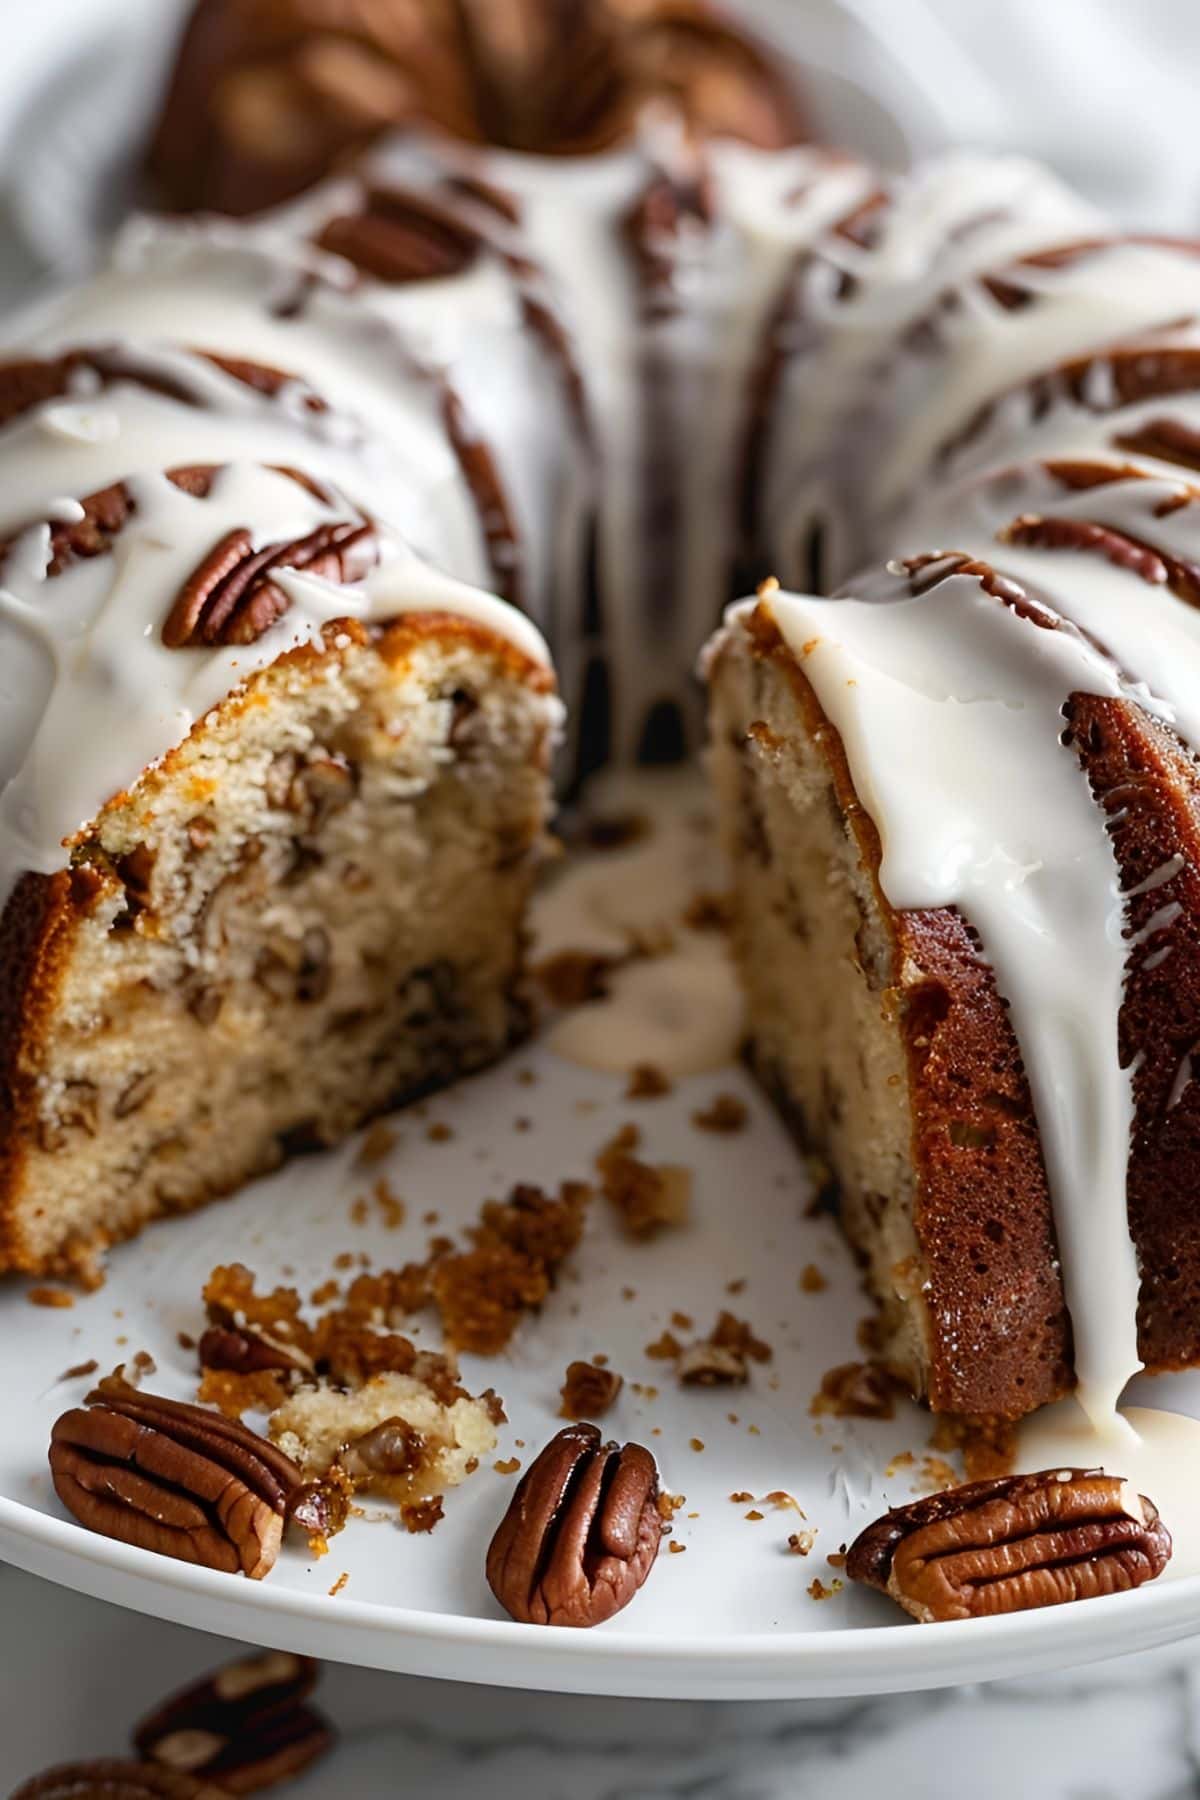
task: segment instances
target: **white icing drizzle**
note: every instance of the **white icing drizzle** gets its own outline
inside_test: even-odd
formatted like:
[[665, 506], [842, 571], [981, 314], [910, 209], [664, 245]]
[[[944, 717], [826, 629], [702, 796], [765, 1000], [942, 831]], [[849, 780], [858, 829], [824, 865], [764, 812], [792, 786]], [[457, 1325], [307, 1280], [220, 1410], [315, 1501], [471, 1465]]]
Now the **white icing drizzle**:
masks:
[[957, 907], [977, 930], [1011, 1014], [1034, 1098], [1061, 1249], [1065, 1293], [1074, 1330], [1079, 1399], [1091, 1418], [1112, 1419], [1123, 1387], [1140, 1366], [1136, 1330], [1138, 1272], [1126, 1216], [1126, 1172], [1133, 1111], [1130, 1072], [1119, 1066], [1116, 1029], [1125, 975], [1124, 899], [1109, 838], [1075, 754], [1061, 743], [1063, 704], [1074, 691], [1118, 697], [1127, 693], [1113, 665], [1071, 629], [1045, 629], [989, 596], [971, 576], [951, 576], [923, 596], [886, 603], [770, 595], [769, 608], [842, 739], [856, 791], [881, 834], [883, 891], [898, 909]]
[[250, 527], [255, 545], [301, 538], [321, 523], [346, 517], [346, 507], [319, 500], [289, 477], [254, 464], [231, 464], [222, 469], [206, 499], [185, 494], [160, 474], [137, 475], [128, 482], [136, 508], [107, 555], [81, 560], [50, 580], [45, 573], [49, 536], [46, 526], [27, 531], [5, 566], [0, 612], [0, 899], [24, 870], [50, 874], [66, 862], [65, 844], [116, 794], [183, 739], [208, 710], [291, 647], [321, 640], [324, 627], [343, 617], [380, 622], [414, 610], [444, 611], [473, 619], [538, 663], [548, 663], [548, 651], [534, 624], [505, 603], [439, 573], [399, 542], [385, 544], [385, 561], [363, 584], [343, 587], [319, 578], [281, 571], [275, 577], [293, 603], [280, 621], [249, 647], [167, 649], [161, 628], [173, 597], [216, 542], [231, 529]]

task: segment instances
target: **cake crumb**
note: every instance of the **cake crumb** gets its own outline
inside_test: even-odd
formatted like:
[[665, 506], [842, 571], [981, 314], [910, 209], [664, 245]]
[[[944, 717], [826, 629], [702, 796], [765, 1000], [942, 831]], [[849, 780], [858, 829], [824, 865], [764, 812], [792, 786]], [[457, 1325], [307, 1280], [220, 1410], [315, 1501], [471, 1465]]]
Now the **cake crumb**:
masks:
[[686, 1498], [683, 1494], [673, 1495], [664, 1490], [659, 1492], [656, 1499], [656, 1509], [663, 1520], [669, 1523], [677, 1511], [681, 1510], [686, 1503]]
[[55, 1309], [70, 1309], [76, 1304], [75, 1296], [67, 1290], [56, 1286], [38, 1285], [27, 1290], [26, 1299], [29, 1304], [42, 1308]]
[[368, 1223], [369, 1213], [369, 1203], [365, 1196], [357, 1196], [352, 1203], [349, 1212], [350, 1221], [353, 1225], [361, 1227]]
[[371, 1167], [386, 1159], [399, 1142], [399, 1134], [383, 1120], [378, 1120], [369, 1128], [360, 1145], [355, 1160], [360, 1167]]
[[798, 1285], [801, 1292], [808, 1294], [815, 1294], [825, 1291], [828, 1287], [828, 1280], [816, 1264], [810, 1262], [805, 1266], [800, 1275]]
[[202, 1404], [214, 1406], [228, 1419], [240, 1421], [245, 1413], [253, 1411], [274, 1412], [287, 1399], [287, 1390], [277, 1373], [271, 1369], [244, 1373], [223, 1369], [204, 1368], [197, 1390], [197, 1398]]
[[522, 1465], [519, 1457], [498, 1460], [493, 1463], [493, 1471], [503, 1476], [510, 1476], [519, 1471]]
[[439, 1494], [419, 1501], [404, 1503], [400, 1509], [402, 1525], [407, 1532], [414, 1535], [431, 1533], [444, 1516], [443, 1500]]
[[640, 1062], [631, 1070], [625, 1093], [626, 1100], [651, 1099], [662, 1097], [671, 1093], [673, 1085], [669, 1077], [656, 1065]]
[[851, 1362], [833, 1367], [823, 1376], [820, 1389], [811, 1399], [809, 1411], [812, 1416], [829, 1415], [841, 1418], [891, 1419], [894, 1415], [897, 1383], [876, 1364]]
[[765, 1516], [762, 1512], [756, 1509], [751, 1509], [743, 1515], [747, 1521], [756, 1522], [761, 1522]]
[[816, 1528], [808, 1527], [800, 1531], [790, 1534], [787, 1541], [789, 1550], [794, 1554], [805, 1556], [810, 1554], [814, 1546], [817, 1533]]
[[59, 1383], [89, 1376], [94, 1373], [100, 1366], [97, 1360], [93, 1358], [68, 1368], [57, 1378]]
[[348, 1571], [342, 1571], [328, 1591], [328, 1597], [333, 1598], [337, 1597], [346, 1587], [350, 1578]]
[[595, 1420], [605, 1416], [615, 1403], [624, 1384], [622, 1375], [597, 1363], [575, 1360], [568, 1365], [560, 1392], [559, 1417], [577, 1420]]
[[176, 1342], [179, 1348], [187, 1352], [191, 1352], [197, 1348], [197, 1340], [193, 1335], [181, 1329], [176, 1335]]
[[425, 1135], [427, 1140], [434, 1143], [442, 1143], [450, 1141], [454, 1138], [455, 1134], [452, 1126], [445, 1121], [434, 1121], [427, 1127]]
[[826, 1600], [832, 1597], [842, 1590], [844, 1584], [841, 1580], [835, 1579], [827, 1586], [818, 1578], [814, 1578], [807, 1590], [809, 1597], [816, 1601]]
[[912, 1451], [902, 1451], [891, 1458], [885, 1468], [885, 1479], [894, 1479], [899, 1472], [914, 1467], [915, 1457]]
[[784, 1490], [773, 1490], [764, 1497], [764, 1503], [770, 1505], [777, 1510], [793, 1510], [802, 1518], [806, 1517], [804, 1511], [794, 1496]]
[[705, 1445], [703, 1441], [697, 1437], [692, 1437], [689, 1441], [689, 1446], [693, 1452], [699, 1453], [704, 1451]]
[[754, 1496], [751, 1492], [738, 1490], [731, 1493], [728, 1497], [730, 1501], [735, 1504], [748, 1504], [753, 1502]]
[[677, 1540], [673, 1540], [668, 1544], [668, 1549], [671, 1554], [682, 1554], [688, 1549], [686, 1545]]
[[840, 1569], [844, 1568], [847, 1560], [847, 1555], [845, 1549], [827, 1554], [826, 1561], [830, 1566], [836, 1569]]
[[737, 1133], [745, 1128], [749, 1115], [747, 1106], [735, 1096], [727, 1093], [718, 1093], [706, 1108], [692, 1113], [692, 1122], [697, 1128], [712, 1133], [726, 1135]]
[[682, 922], [690, 929], [696, 931], [728, 931], [732, 923], [733, 913], [732, 896], [713, 892], [701, 891], [692, 896], [682, 916]]
[[725, 1292], [732, 1297], [740, 1294], [745, 1291], [747, 1284], [746, 1278], [736, 1278], [726, 1283]]
[[644, 1356], [653, 1360], [675, 1360], [681, 1355], [683, 1347], [680, 1341], [670, 1330], [664, 1329], [659, 1338], [644, 1346]]
[[571, 1009], [608, 997], [609, 979], [622, 959], [589, 951], [566, 949], [535, 965], [531, 971], [551, 1004], [562, 1009]]
[[674, 1311], [671, 1315], [671, 1325], [682, 1331], [690, 1331], [694, 1329], [694, 1317], [681, 1311]]
[[690, 1214], [692, 1171], [679, 1165], [651, 1165], [631, 1155], [641, 1138], [637, 1127], [627, 1123], [597, 1155], [596, 1162], [604, 1195], [614, 1210], [623, 1234], [632, 1240], [648, 1240], [668, 1228], [683, 1225]]
[[1016, 1450], [1016, 1429], [1010, 1422], [1000, 1421], [984, 1423], [943, 1415], [938, 1418], [929, 1445], [931, 1450], [961, 1454], [967, 1479], [971, 1481], [996, 1477], [1012, 1472]]
[[402, 1226], [406, 1217], [406, 1209], [405, 1202], [393, 1192], [386, 1179], [381, 1178], [375, 1183], [372, 1193], [377, 1208], [381, 1215], [385, 1228], [394, 1231]]
[[922, 1458], [919, 1473], [919, 1480], [922, 1487], [931, 1492], [936, 1492], [959, 1485], [960, 1477], [953, 1465], [939, 1456], [928, 1454]]

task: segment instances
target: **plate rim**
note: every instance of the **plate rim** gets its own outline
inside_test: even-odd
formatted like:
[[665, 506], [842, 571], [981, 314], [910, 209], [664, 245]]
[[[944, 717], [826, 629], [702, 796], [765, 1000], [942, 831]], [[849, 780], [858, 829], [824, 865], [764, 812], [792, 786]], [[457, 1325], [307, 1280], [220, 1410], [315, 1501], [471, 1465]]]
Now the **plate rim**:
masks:
[[[633, 1637], [395, 1606], [243, 1581], [92, 1533], [75, 1523], [0, 1494], [0, 1552], [18, 1567], [83, 1593], [185, 1625], [356, 1666], [497, 1686], [630, 1698], [727, 1699], [806, 1699], [899, 1693], [1075, 1667], [1180, 1641], [1200, 1631], [1200, 1575], [1048, 1609], [923, 1627], [898, 1622], [825, 1631], [734, 1632], [716, 1644], [662, 1633]], [[183, 1603], [164, 1611], [169, 1596]]]

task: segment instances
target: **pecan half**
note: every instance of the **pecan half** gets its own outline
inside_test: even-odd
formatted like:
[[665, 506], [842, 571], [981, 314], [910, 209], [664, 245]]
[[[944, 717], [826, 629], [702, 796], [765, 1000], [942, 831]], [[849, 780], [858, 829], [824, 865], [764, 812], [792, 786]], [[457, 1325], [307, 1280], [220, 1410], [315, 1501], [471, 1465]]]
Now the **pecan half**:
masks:
[[13, 1793], [10, 1800], [227, 1800], [228, 1791], [185, 1775], [128, 1761], [99, 1760], [60, 1766], [32, 1778]]
[[1171, 1556], [1171, 1539], [1153, 1504], [1121, 1479], [1098, 1470], [1062, 1469], [981, 1481], [946, 1490], [891, 1511], [865, 1529], [848, 1551], [845, 1570], [851, 1578], [884, 1591], [921, 1622], [981, 1617], [1058, 1604], [1134, 1588], [1160, 1574]]
[[133, 1745], [147, 1762], [172, 1772], [213, 1780], [224, 1794], [253, 1793], [297, 1775], [332, 1747], [333, 1731], [323, 1717], [305, 1703], [317, 1680], [318, 1666], [312, 1659], [282, 1652], [268, 1652], [233, 1662], [164, 1703], [134, 1729]]
[[597, 1427], [583, 1423], [562, 1429], [541, 1452], [520, 1482], [489, 1549], [486, 1568], [488, 1582], [498, 1601], [518, 1622], [586, 1628], [603, 1622], [627, 1606], [643, 1583], [656, 1557], [663, 1524], [657, 1508], [658, 1476], [654, 1457], [640, 1445], [603, 1444]]
[[349, 260], [360, 271], [390, 284], [449, 278], [466, 270], [479, 250], [480, 238], [463, 220], [425, 196], [406, 190], [376, 185], [366, 190], [360, 212], [336, 216], [325, 224], [316, 241], [320, 248]]
[[53, 1426], [49, 1457], [55, 1489], [64, 1505], [89, 1530], [169, 1556], [257, 1580], [266, 1575], [277, 1558], [289, 1499], [302, 1480], [297, 1466], [274, 1446], [240, 1424], [203, 1408], [142, 1393], [123, 1381], [109, 1380], [88, 1396], [86, 1406], [65, 1412]]
[[342, 585], [362, 579], [378, 562], [379, 542], [373, 526], [362, 519], [324, 524], [300, 540], [255, 549], [250, 531], [241, 527], [228, 533], [211, 550], [183, 586], [163, 626], [162, 640], [169, 647], [251, 645], [287, 612], [290, 601], [271, 576], [277, 569], [299, 570]]

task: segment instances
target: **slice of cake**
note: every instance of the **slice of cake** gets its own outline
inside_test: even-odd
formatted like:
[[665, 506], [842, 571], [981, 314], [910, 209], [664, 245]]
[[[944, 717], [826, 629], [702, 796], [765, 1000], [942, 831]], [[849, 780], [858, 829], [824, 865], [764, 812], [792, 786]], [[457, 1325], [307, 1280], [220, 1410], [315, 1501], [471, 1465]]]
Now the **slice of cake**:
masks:
[[[560, 709], [538, 632], [510, 608], [438, 575], [329, 488], [292, 471], [239, 465], [141, 477], [90, 498], [7, 547], [2, 622], [13, 686], [2, 742], [8, 780], [0, 800], [0, 860], [8, 891], [0, 937], [4, 1112], [0, 1116], [0, 1264], [37, 1272], [85, 1270], [97, 1250], [162, 1214], [191, 1208], [278, 1164], [290, 1149], [331, 1144], [365, 1118], [493, 1060], [523, 1028], [520, 928], [548, 808], [548, 767]], [[21, 556], [46, 572], [24, 598]]]
[[1189, 1367], [1199, 1356], [1196, 1154], [1200, 1099], [1194, 1061], [1200, 1030], [1195, 933], [1200, 925], [1196, 571], [1200, 566], [1200, 493], [1180, 482], [1101, 462], [1028, 466], [980, 489], [968, 550], [909, 558], [825, 601], [764, 588], [759, 600], [736, 609], [710, 652], [715, 775], [735, 880], [735, 940], [748, 998], [755, 1066], [805, 1143], [831, 1163], [843, 1221], [879, 1305], [883, 1358], [939, 1411], [1013, 1420], [1073, 1388], [1097, 1427], [1111, 1427], [1122, 1388], [1138, 1370]]

